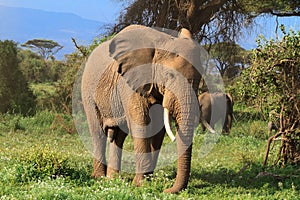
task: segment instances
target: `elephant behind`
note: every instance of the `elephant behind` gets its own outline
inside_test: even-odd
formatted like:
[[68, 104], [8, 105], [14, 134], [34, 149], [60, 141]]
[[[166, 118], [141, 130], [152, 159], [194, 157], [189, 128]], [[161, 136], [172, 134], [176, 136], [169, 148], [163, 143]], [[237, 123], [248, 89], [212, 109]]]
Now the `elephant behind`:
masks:
[[216, 123], [221, 120], [221, 122], [223, 126], [223, 131], [227, 133], [230, 133], [231, 125], [232, 127], [233, 107], [234, 103], [231, 95], [227, 93], [218, 92], [212, 93], [205, 92], [198, 96], [198, 99], [201, 113], [200, 122], [202, 125], [202, 129], [204, 130], [206, 129], [206, 125], [204, 124], [208, 123], [213, 129]]

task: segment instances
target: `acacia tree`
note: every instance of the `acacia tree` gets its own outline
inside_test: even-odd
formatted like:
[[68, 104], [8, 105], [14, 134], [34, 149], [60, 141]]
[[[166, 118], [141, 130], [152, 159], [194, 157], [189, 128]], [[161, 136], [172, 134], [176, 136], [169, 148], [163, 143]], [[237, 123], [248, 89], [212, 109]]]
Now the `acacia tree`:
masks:
[[[183, 27], [189, 29], [192, 33], [195, 39], [205, 45], [223, 43], [234, 44], [244, 30], [252, 27], [255, 18], [261, 15], [276, 16], [280, 17], [285, 16], [299, 16], [300, 8], [300, 0], [267, 0], [263, 1], [257, 0], [158, 0], [154, 1], [150, 0], [123, 0], [127, 6], [119, 16], [118, 22], [113, 26], [111, 32], [114, 33], [118, 32], [126, 26], [133, 24], [139, 24], [151, 27], [160, 27], [174, 30], [178, 30]], [[224, 66], [220, 66], [220, 73], [222, 74], [226, 71], [223, 67], [228, 68], [228, 60], [220, 60]], [[226, 48], [227, 55], [236, 54], [236, 49], [232, 48]]]
[[113, 31], [118, 32], [124, 27], [130, 24], [140, 24], [148, 26], [153, 26], [167, 28], [174, 30], [178, 30], [183, 27], [188, 29], [193, 33], [194, 37], [200, 41], [205, 40], [214, 40], [215, 44], [217, 39], [232, 40], [240, 30], [239, 24], [241, 24], [244, 18], [241, 14], [233, 9], [235, 5], [235, 0], [209, 0], [211, 1], [203, 0], [159, 0], [155, 1], [147, 0], [135, 0], [126, 7], [124, 11], [120, 14], [118, 23], [114, 26]]
[[300, 0], [266, 0], [262, 1], [258, 0], [239, 0], [240, 8], [241, 8], [243, 12], [248, 13], [249, 17], [254, 17], [258, 16], [262, 14], [269, 14], [275, 16], [281, 17], [300, 16]]
[[243, 26], [248, 26], [252, 19], [260, 15], [267, 14], [278, 16], [300, 16], [300, 0], [267, 0], [263, 1], [257, 0], [158, 0], [154, 1], [150, 0], [135, 0], [127, 2], [127, 6], [121, 14], [120, 14], [118, 22], [114, 27], [114, 31], [117, 32], [129, 24], [140, 24], [148, 26], [154, 26], [167, 28], [175, 30], [181, 28], [181, 27], [188, 28], [199, 40], [217, 38], [222, 39], [225, 41], [232, 38], [237, 35]]
[[32, 39], [34, 40], [29, 40], [25, 43], [20, 46], [22, 46], [28, 48], [37, 53], [46, 60], [47, 60], [50, 58], [52, 58], [53, 59], [55, 54], [64, 47], [52, 40], [40, 39]]

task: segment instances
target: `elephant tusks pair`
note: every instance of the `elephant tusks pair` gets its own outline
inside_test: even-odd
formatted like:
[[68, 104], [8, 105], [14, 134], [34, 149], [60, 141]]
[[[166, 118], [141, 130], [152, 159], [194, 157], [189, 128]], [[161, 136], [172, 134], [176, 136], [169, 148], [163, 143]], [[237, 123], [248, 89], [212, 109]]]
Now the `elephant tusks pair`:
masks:
[[170, 138], [173, 143], [176, 139], [176, 138], [172, 132], [170, 125], [169, 114], [169, 112], [167, 108], [164, 108], [164, 123], [166, 131], [166, 132]]
[[[166, 108], [164, 108], [164, 123], [166, 131], [168, 135], [172, 142], [173, 142], [177, 139], [176, 138], [173, 133], [170, 126], [169, 113], [168, 109]], [[215, 130], [208, 124], [206, 120], [202, 120], [202, 124], [207, 128], [209, 132], [214, 133], [215, 133]]]

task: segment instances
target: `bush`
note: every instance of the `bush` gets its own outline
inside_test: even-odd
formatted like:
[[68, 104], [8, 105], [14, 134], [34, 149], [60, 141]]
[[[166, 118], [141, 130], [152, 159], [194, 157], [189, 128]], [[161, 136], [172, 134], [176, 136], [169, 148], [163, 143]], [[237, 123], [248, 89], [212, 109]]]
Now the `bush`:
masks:
[[27, 133], [35, 133], [42, 134], [46, 133], [61, 134], [72, 134], [76, 133], [76, 131], [72, 116], [67, 114], [57, 113], [51, 111], [46, 110], [37, 112], [34, 116], [26, 117], [19, 114], [4, 114], [0, 115], [0, 131], [13, 133], [16, 132], [23, 131]]
[[7, 41], [0, 41], [0, 113], [11, 112], [16, 113], [29, 114], [33, 114], [35, 111], [35, 97], [32, 92], [29, 88], [25, 78], [19, 68], [19, 61], [17, 55], [17, 44], [12, 41], [5, 40]]
[[300, 49], [300, 32], [297, 33], [291, 30], [290, 32], [286, 33], [284, 26], [281, 26], [281, 30], [283, 34], [283, 38], [278, 41], [272, 40], [268, 41], [262, 35], [258, 40], [258, 48], [253, 51], [253, 54], [251, 67], [243, 71], [242, 75], [238, 80], [233, 90], [238, 100], [244, 101], [248, 104], [258, 106], [265, 119], [272, 121], [278, 124], [279, 129], [277, 134], [270, 138], [268, 145], [277, 137], [282, 136], [282, 145], [279, 153], [281, 162], [283, 165], [287, 162], [294, 163], [300, 161], [300, 146], [299, 142], [300, 132]]
[[44, 147], [36, 146], [32, 148], [28, 151], [21, 155], [19, 162], [20, 163], [16, 170], [16, 182], [24, 182], [38, 179], [42, 179], [46, 177], [55, 178], [59, 176], [65, 175], [68, 173], [69, 169], [67, 157], [60, 153], [53, 151], [48, 145]]

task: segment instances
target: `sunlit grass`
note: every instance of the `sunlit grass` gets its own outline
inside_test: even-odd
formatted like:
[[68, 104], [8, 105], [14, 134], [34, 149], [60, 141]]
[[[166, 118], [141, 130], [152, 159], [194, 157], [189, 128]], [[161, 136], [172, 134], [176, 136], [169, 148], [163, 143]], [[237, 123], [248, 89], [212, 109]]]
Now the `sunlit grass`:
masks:
[[[140, 187], [133, 186], [131, 182], [134, 175], [124, 171], [114, 180], [104, 178], [96, 180], [91, 178], [92, 166], [92, 156], [85, 148], [78, 134], [69, 134], [60, 129], [51, 128], [54, 118], [54, 114], [50, 112], [45, 115], [45, 112], [29, 118], [8, 115], [0, 117], [0, 189], [0, 199], [267, 199], [295, 199], [299, 198], [300, 183], [298, 166], [288, 166], [284, 168], [270, 167], [263, 169], [262, 164], [267, 137], [264, 132], [266, 123], [258, 119], [235, 121], [230, 135], [221, 135], [215, 140], [205, 139], [209, 133], [197, 132], [194, 138], [191, 175], [189, 184], [186, 190], [177, 195], [164, 194], [163, 190], [171, 186], [174, 182], [177, 166], [175, 161], [167, 166], [157, 169], [153, 175]], [[282, 180], [271, 175], [263, 176], [259, 174], [264, 171], [281, 176]], [[213, 142], [206, 154], [202, 153], [203, 145]], [[127, 138], [125, 146], [128, 150], [132, 150], [132, 140]], [[52, 167], [53, 163], [58, 165], [55, 171]], [[40, 171], [34, 168], [39, 163]], [[165, 146], [169, 141], [165, 138]]]

